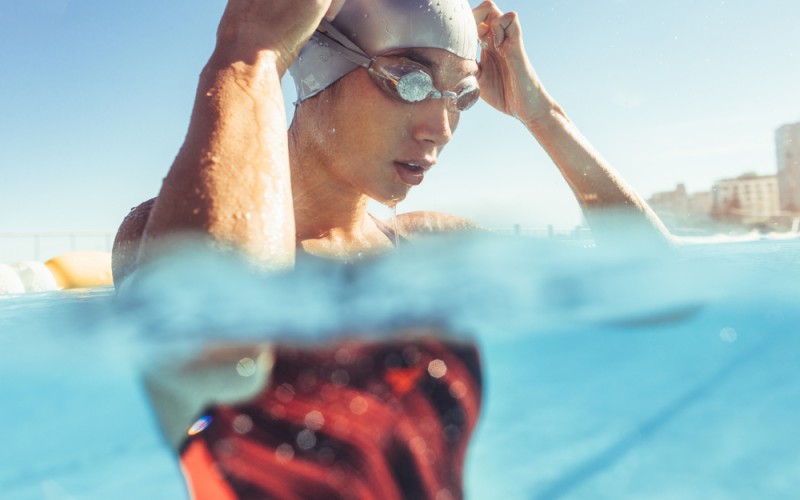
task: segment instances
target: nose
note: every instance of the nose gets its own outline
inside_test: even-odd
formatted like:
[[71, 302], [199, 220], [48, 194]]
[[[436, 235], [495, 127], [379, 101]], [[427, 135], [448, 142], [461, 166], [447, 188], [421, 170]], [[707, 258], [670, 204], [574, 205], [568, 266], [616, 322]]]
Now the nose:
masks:
[[436, 147], [443, 147], [451, 140], [458, 122], [459, 114], [448, 110], [447, 103], [447, 99], [428, 99], [427, 101], [417, 104], [414, 111], [414, 123], [413, 136], [418, 141], [429, 143]]

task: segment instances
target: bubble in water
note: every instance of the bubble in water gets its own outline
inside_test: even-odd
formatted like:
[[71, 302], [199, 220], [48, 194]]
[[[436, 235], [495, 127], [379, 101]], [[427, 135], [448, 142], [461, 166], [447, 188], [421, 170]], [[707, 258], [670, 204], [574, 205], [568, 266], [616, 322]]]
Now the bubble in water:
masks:
[[428, 368], [428, 373], [433, 377], [438, 379], [442, 377], [447, 373], [447, 369], [446, 365], [444, 361], [439, 359], [435, 359], [429, 363]]
[[335, 452], [332, 448], [328, 447], [323, 447], [318, 451], [317, 457], [322, 464], [326, 466], [332, 465], [335, 461]]
[[337, 350], [334, 356], [337, 363], [341, 365], [345, 365], [350, 364], [353, 360], [353, 356], [351, 350], [344, 347]]
[[252, 358], [246, 357], [239, 360], [237, 364], [236, 369], [239, 375], [243, 377], [249, 377], [254, 375], [256, 371], [256, 362]]
[[361, 396], [355, 396], [351, 401], [349, 405], [350, 411], [356, 415], [362, 415], [367, 411], [369, 404], [367, 399]]
[[455, 425], [451, 424], [442, 429], [446, 440], [450, 442], [456, 442], [461, 436], [461, 429]]
[[333, 372], [331, 376], [331, 380], [335, 385], [343, 387], [349, 384], [350, 378], [349, 374], [346, 370], [340, 369]]
[[324, 425], [325, 421], [324, 417], [322, 413], [316, 410], [306, 413], [304, 420], [305, 426], [309, 429], [315, 431], [321, 429]]
[[450, 395], [456, 399], [461, 399], [466, 396], [467, 392], [468, 392], [466, 384], [461, 381], [455, 381], [450, 385], [449, 389]]
[[276, 448], [275, 453], [277, 460], [284, 463], [289, 461], [293, 458], [294, 454], [294, 450], [291, 444], [285, 443], [280, 445]]
[[292, 400], [294, 396], [295, 392], [294, 388], [291, 384], [285, 383], [279, 386], [275, 391], [275, 395], [278, 400], [284, 403], [286, 403]]
[[731, 343], [737, 340], [737, 333], [734, 328], [728, 327], [724, 327], [720, 332], [720, 338], [725, 342]]
[[306, 429], [297, 434], [296, 440], [297, 444], [302, 450], [309, 450], [313, 448], [316, 444], [316, 437], [313, 431]]
[[253, 427], [253, 423], [252, 418], [245, 414], [240, 414], [233, 419], [232, 426], [234, 431], [240, 434], [246, 434], [251, 431]]
[[286, 414], [286, 410], [284, 405], [279, 404], [270, 405], [269, 412], [272, 417], [276, 419], [280, 419], [284, 418]]
[[449, 489], [445, 488], [438, 492], [436, 496], [436, 500], [454, 500], [454, 496], [450, 491]]
[[423, 437], [417, 436], [410, 440], [409, 447], [413, 453], [421, 454], [427, 450], [427, 443]]

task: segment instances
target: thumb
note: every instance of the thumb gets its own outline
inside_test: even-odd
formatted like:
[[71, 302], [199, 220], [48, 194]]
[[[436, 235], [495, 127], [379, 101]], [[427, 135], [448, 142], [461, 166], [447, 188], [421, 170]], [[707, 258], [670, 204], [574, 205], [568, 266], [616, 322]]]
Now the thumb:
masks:
[[346, 0], [332, 0], [332, 1], [324, 18], [328, 21], [332, 21], [336, 17], [343, 7]]

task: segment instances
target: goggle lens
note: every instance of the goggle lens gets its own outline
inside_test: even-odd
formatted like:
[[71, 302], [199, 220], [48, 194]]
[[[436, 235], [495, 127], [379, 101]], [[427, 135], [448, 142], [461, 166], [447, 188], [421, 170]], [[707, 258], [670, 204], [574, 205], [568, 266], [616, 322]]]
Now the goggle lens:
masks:
[[379, 57], [374, 59], [369, 68], [369, 73], [380, 87], [389, 95], [404, 102], [415, 103], [423, 101], [429, 98], [448, 99], [447, 104], [448, 109], [454, 112], [460, 112], [468, 109], [476, 103], [481, 93], [476, 79], [470, 76], [457, 92], [440, 91], [435, 88], [431, 76], [423, 65], [403, 58]]

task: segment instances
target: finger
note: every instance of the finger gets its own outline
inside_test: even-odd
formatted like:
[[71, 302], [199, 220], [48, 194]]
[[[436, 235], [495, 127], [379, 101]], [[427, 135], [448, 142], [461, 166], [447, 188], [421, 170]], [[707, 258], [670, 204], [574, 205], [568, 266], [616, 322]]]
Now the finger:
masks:
[[334, 19], [339, 13], [344, 5], [345, 0], [332, 0], [331, 4], [326, 13], [325, 18], [328, 21], [333, 21]]
[[490, 20], [490, 16], [495, 17], [502, 15], [502, 13], [493, 1], [489, 0], [486, 0], [477, 7], [473, 9], [473, 15], [475, 19], [476, 24], [479, 25]]
[[490, 23], [490, 28], [492, 33], [492, 37], [495, 49], [499, 50], [505, 41], [506, 39], [519, 37], [521, 30], [517, 14], [514, 12], [509, 12], [493, 19]]
[[513, 11], [507, 13], [503, 16], [504, 20], [502, 22], [505, 26], [504, 30], [507, 37], [512, 39], [521, 36], [522, 31], [520, 22], [519, 17], [517, 13]]

